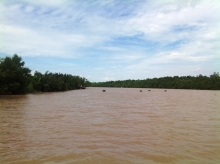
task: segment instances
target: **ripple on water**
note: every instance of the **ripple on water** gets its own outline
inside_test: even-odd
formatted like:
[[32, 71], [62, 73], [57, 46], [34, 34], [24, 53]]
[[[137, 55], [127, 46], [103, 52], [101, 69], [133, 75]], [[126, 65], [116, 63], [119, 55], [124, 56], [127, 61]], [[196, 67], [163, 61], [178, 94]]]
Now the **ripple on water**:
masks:
[[220, 163], [220, 131], [219, 126], [220, 116], [219, 112], [220, 98], [220, 93], [216, 91], [174, 90], [168, 90], [166, 91], [158, 89], [142, 89], [141, 94], [139, 89], [127, 88], [104, 88], [107, 92], [103, 94], [102, 88], [88, 88], [85, 90], [78, 90], [66, 92], [38, 94], [32, 94], [25, 96], [11, 96], [1, 97], [0, 121], [1, 127], [0, 135], [1, 139], [0, 144], [1, 163], [90, 163], [148, 163], [152, 164], [165, 163], [208, 163], [215, 164]]

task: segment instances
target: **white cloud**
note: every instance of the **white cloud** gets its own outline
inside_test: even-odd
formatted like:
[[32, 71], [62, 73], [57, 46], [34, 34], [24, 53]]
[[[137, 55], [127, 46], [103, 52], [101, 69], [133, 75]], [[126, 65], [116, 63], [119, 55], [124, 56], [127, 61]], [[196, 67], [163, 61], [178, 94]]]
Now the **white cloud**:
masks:
[[[145, 1], [139, 1], [136, 4], [131, 1], [121, 2], [112, 0], [106, 1], [97, 1], [89, 2], [61, 0], [54, 1], [50, 0], [46, 1], [42, 0], [37, 1], [17, 0], [10, 2], [3, 0], [0, 3], [0, 33], [1, 37], [0, 42], [0, 53], [9, 54], [17, 53], [23, 56], [38, 56], [81, 59], [87, 60], [87, 73], [84, 69], [86, 76], [93, 70], [99, 68], [99, 75], [91, 75], [91, 78], [102, 76], [111, 79], [125, 78], [131, 75], [135, 77], [145, 77], [146, 72], [153, 71], [165, 72], [165, 70], [172, 70], [173, 67], [177, 67], [177, 62], [190, 72], [189, 65], [193, 63], [197, 68], [201, 68], [203, 63], [209, 63], [209, 68], [213, 65], [211, 62], [219, 57], [220, 33], [218, 29], [220, 25], [220, 9], [217, 0], [201, 0], [193, 1], [189, 0]], [[119, 69], [121, 73], [113, 74], [111, 73]], [[98, 66], [91, 69], [93, 62]], [[113, 64], [116, 67], [106, 72], [106, 69], [112, 68]], [[78, 67], [86, 67], [79, 62]], [[161, 65], [166, 65], [163, 71]], [[90, 61], [91, 55], [94, 59]]]

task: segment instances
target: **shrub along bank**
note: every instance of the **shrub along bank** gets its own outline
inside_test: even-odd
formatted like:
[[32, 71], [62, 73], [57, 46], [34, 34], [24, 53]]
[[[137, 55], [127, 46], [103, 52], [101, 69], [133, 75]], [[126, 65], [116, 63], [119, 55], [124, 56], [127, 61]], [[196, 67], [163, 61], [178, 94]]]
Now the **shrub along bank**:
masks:
[[78, 76], [74, 76], [69, 74], [53, 73], [47, 71], [47, 72], [43, 74], [39, 72], [35, 71], [34, 75], [31, 75], [31, 71], [29, 68], [25, 67], [24, 68], [25, 62], [21, 60], [23, 59], [16, 54], [12, 57], [8, 57], [2, 58], [0, 60], [0, 94], [23, 94], [33, 92], [45, 92], [64, 91], [76, 89], [78, 88], [78, 85], [87, 86], [91, 83], [86, 79], [86, 78]]

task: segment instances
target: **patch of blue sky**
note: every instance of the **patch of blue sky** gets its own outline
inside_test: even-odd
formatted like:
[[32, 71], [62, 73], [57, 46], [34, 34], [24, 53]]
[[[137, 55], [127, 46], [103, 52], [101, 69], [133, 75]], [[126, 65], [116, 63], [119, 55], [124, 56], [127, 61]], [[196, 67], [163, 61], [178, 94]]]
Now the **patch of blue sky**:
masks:
[[148, 47], [155, 47], [155, 49], [158, 45], [159, 47], [159, 43], [151, 40], [148, 40], [143, 37], [139, 35], [136, 35], [132, 36], [126, 36], [116, 37], [112, 39], [109, 43], [110, 45], [122, 47], [137, 46], [141, 46], [139, 47], [145, 46], [145, 48]]
[[120, 47], [108, 46], [104, 45], [106, 46], [98, 47], [89, 47], [78, 50], [78, 53], [82, 55], [77, 58], [72, 60], [74, 63], [87, 67], [87, 68], [96, 67], [102, 66], [105, 69], [112, 67], [112, 65], [121, 65], [130, 61], [124, 60], [121, 58], [122, 56], [126, 57], [127, 56], [126, 52], [127, 53], [126, 48], [124, 49]]
[[43, 73], [44, 73], [47, 71], [55, 73], [54, 72], [66, 73], [65, 69], [66, 70], [71, 70], [77, 67], [78, 63], [77, 60], [63, 59], [56, 57], [30, 57], [24, 56], [26, 57], [22, 57], [23, 61], [25, 61], [25, 67], [27, 67], [32, 70], [33, 74], [36, 71]]
[[14, 54], [8, 54], [1, 52], [0, 53], [0, 58], [5, 58], [6, 56], [10, 57]]
[[[71, 59], [67, 59], [65, 60], [61, 58], [54, 58], [50, 57], [52, 58], [47, 58], [39, 59], [39, 63], [41, 63], [36, 68], [32, 69], [33, 73], [36, 70], [40, 72], [44, 73], [47, 71], [51, 72], [64, 73], [83, 76], [85, 77], [88, 74], [86, 70], [90, 69], [90, 71], [99, 70], [107, 70], [111, 69], [112, 65], [109, 61], [105, 61], [101, 58], [95, 58], [87, 59], [89, 58]], [[43, 67], [40, 67], [41, 65], [42, 64]], [[40, 61], [42, 60], [43, 62]]]
[[189, 40], [183, 39], [181, 40], [174, 41], [169, 43], [164, 46], [163, 47], [164, 50], [174, 50], [178, 48], [179, 48], [185, 44], [186, 44], [190, 41]]
[[[111, 1], [108, 3], [104, 3], [103, 5], [99, 5], [98, 8], [98, 13], [104, 17], [109, 18], [119, 18], [130, 17], [136, 14], [138, 6], [142, 6], [140, 5], [144, 3], [144, 1], [142, 0], [136, 0], [134, 4], [134, 1], [132, 0], [128, 0], [124, 1]], [[96, 8], [97, 10], [97, 5]]]
[[175, 32], [182, 32], [187, 31], [185, 32], [195, 31], [199, 29], [201, 27], [194, 25], [189, 25], [185, 24], [183, 25], [177, 25], [172, 28], [172, 31]]
[[42, 9], [41, 7], [36, 7], [35, 10], [36, 11], [32, 13], [36, 15], [34, 16], [48, 16], [57, 10], [57, 8], [48, 8], [48, 7], [43, 10]]
[[[50, 65], [52, 64], [50, 63], [55, 63], [55, 61], [53, 62], [51, 58], [45, 57], [31, 57], [26, 56], [22, 57], [23, 61], [25, 61], [25, 66], [29, 68], [34, 71], [38, 71], [42, 72], [40, 71], [44, 72], [48, 70], [49, 68], [47, 67], [54, 67]], [[18, 55], [20, 56], [19, 53]]]
[[85, 59], [89, 59], [94, 57], [98, 57], [102, 55], [103, 56], [109, 55], [111, 53], [110, 49], [109, 51], [105, 49], [107, 47], [93, 46], [90, 46], [86, 47], [82, 47], [77, 49], [77, 53], [79, 54], [79, 57], [83, 57]]

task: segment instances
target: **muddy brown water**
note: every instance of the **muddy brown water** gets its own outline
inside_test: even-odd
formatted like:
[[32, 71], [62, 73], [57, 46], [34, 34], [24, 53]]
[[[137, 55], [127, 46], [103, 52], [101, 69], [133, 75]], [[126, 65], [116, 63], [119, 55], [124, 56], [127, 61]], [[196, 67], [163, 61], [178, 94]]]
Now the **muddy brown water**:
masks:
[[[35, 94], [8, 96], [0, 96], [0, 163], [11, 164], [24, 164], [29, 163], [38, 164], [42, 163], [51, 164], [56, 164], [60, 163], [69, 164], [75, 163], [86, 164], [108, 163], [135, 164], [157, 164], [161, 163], [166, 164], [172, 163], [183, 164], [193, 163], [194, 164], [220, 164], [220, 91], [188, 90], [176, 90], [168, 89], [166, 93], [163, 89], [111, 88], [88, 88], [84, 90], [75, 90], [66, 92]], [[101, 91], [106, 89], [106, 93]]]

